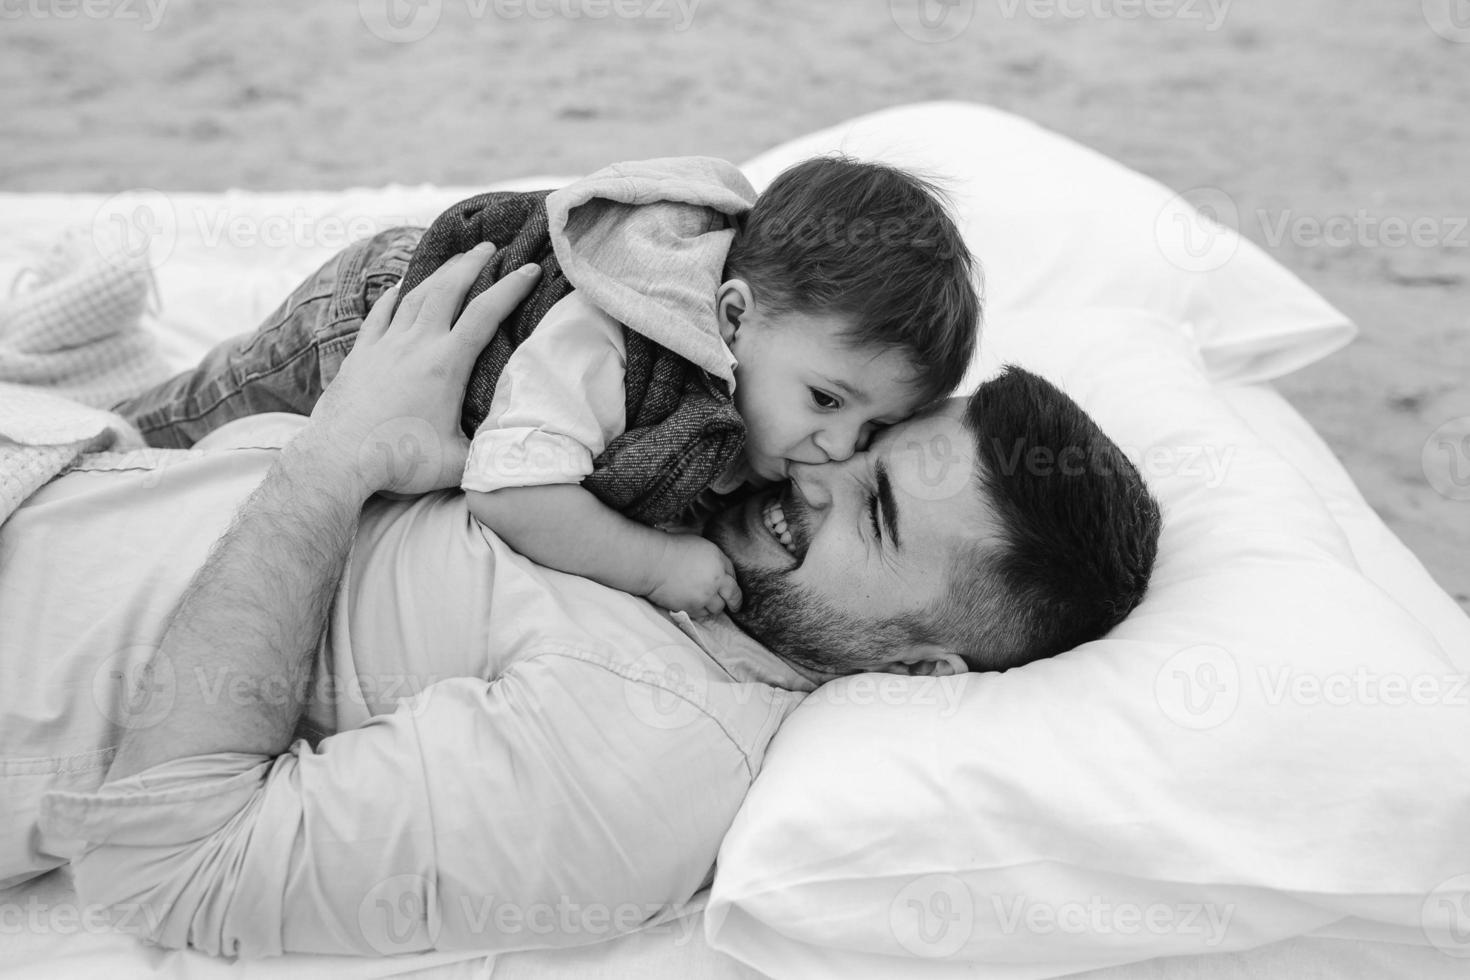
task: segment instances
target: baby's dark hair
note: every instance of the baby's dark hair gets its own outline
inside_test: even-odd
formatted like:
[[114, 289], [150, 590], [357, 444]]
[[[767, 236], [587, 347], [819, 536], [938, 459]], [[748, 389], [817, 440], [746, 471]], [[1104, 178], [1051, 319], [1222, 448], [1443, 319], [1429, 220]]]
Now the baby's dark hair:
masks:
[[947, 396], [958, 386], [975, 352], [982, 312], [977, 266], [946, 206], [944, 195], [933, 182], [894, 167], [845, 157], [811, 158], [780, 173], [742, 221], [726, 261], [725, 278], [746, 279], [761, 307], [774, 314], [836, 314], [852, 324], [847, 339], [853, 346], [901, 351], [916, 368], [915, 387], [926, 405]]

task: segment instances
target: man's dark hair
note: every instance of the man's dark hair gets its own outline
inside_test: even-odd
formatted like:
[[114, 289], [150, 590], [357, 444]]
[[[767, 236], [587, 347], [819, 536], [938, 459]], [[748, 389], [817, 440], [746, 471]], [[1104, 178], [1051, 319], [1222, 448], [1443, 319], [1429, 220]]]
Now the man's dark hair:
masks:
[[951, 565], [948, 595], [913, 623], [928, 641], [949, 645], [975, 670], [1003, 670], [1048, 657], [1103, 636], [1126, 617], [1144, 597], [1155, 560], [1162, 521], [1160, 509], [1136, 468], [1088, 415], [1060, 389], [1031, 372], [1009, 365], [1002, 374], [982, 384], [968, 402], [963, 422], [974, 438], [978, 487], [995, 521], [994, 533], [999, 540], [963, 549]]
[[839, 157], [820, 157], [801, 162], [778, 175], [742, 221], [726, 261], [725, 277], [746, 279], [761, 307], [775, 314], [837, 314], [852, 323], [847, 339], [853, 346], [901, 351], [915, 364], [915, 386], [926, 405], [953, 392], [972, 360], [982, 314], [977, 267], [935, 183], [891, 166]]

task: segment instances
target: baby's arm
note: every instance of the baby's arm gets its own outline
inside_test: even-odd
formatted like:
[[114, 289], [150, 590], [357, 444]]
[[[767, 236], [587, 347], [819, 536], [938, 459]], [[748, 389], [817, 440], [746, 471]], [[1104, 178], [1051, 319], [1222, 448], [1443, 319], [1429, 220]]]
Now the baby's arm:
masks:
[[498, 381], [490, 409], [473, 442], [462, 485], [472, 514], [520, 553], [542, 565], [589, 578], [619, 590], [645, 596], [661, 606], [698, 615], [739, 606], [739, 593], [729, 561], [714, 544], [693, 535], [667, 533], [636, 523], [608, 506], [580, 484], [609, 443], [624, 429], [624, 349], [621, 325], [573, 293], [552, 306], [532, 334], [512, 354]]
[[522, 487], [506, 487], [488, 492], [466, 491], [469, 508], [475, 517], [523, 555], [542, 565], [593, 579], [612, 588], [649, 598], [658, 606], [699, 616], [739, 608], [741, 596], [730, 561], [716, 545], [696, 535], [668, 533], [639, 524], [609, 507], [590, 492], [575, 483]]

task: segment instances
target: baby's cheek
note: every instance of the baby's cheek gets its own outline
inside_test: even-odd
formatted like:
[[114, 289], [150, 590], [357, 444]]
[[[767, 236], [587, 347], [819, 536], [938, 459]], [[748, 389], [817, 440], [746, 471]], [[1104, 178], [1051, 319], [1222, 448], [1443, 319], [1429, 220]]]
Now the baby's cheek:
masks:
[[768, 406], [757, 403], [747, 406], [748, 410], [743, 413], [746, 430], [747, 451], [760, 455], [770, 455], [778, 453], [780, 448], [777, 444], [779, 433], [779, 421], [773, 418]]

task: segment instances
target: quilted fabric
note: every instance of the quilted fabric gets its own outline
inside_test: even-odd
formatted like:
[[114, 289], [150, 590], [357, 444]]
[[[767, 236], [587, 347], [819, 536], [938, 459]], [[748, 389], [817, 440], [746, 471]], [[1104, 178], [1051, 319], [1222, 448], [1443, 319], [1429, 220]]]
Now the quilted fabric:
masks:
[[101, 410], [166, 378], [169, 370], [141, 323], [153, 282], [146, 254], [130, 254], [103, 236], [72, 228], [12, 284], [12, 295], [0, 308], [0, 524], [35, 490], [70, 466], [83, 452], [130, 449], [144, 445], [136, 430], [118, 415]]
[[0, 382], [38, 386], [95, 408], [106, 408], [167, 378], [170, 373], [153, 338], [141, 325], [153, 285], [146, 254], [130, 253], [102, 235], [74, 228], [12, 284], [12, 294], [0, 307]]

